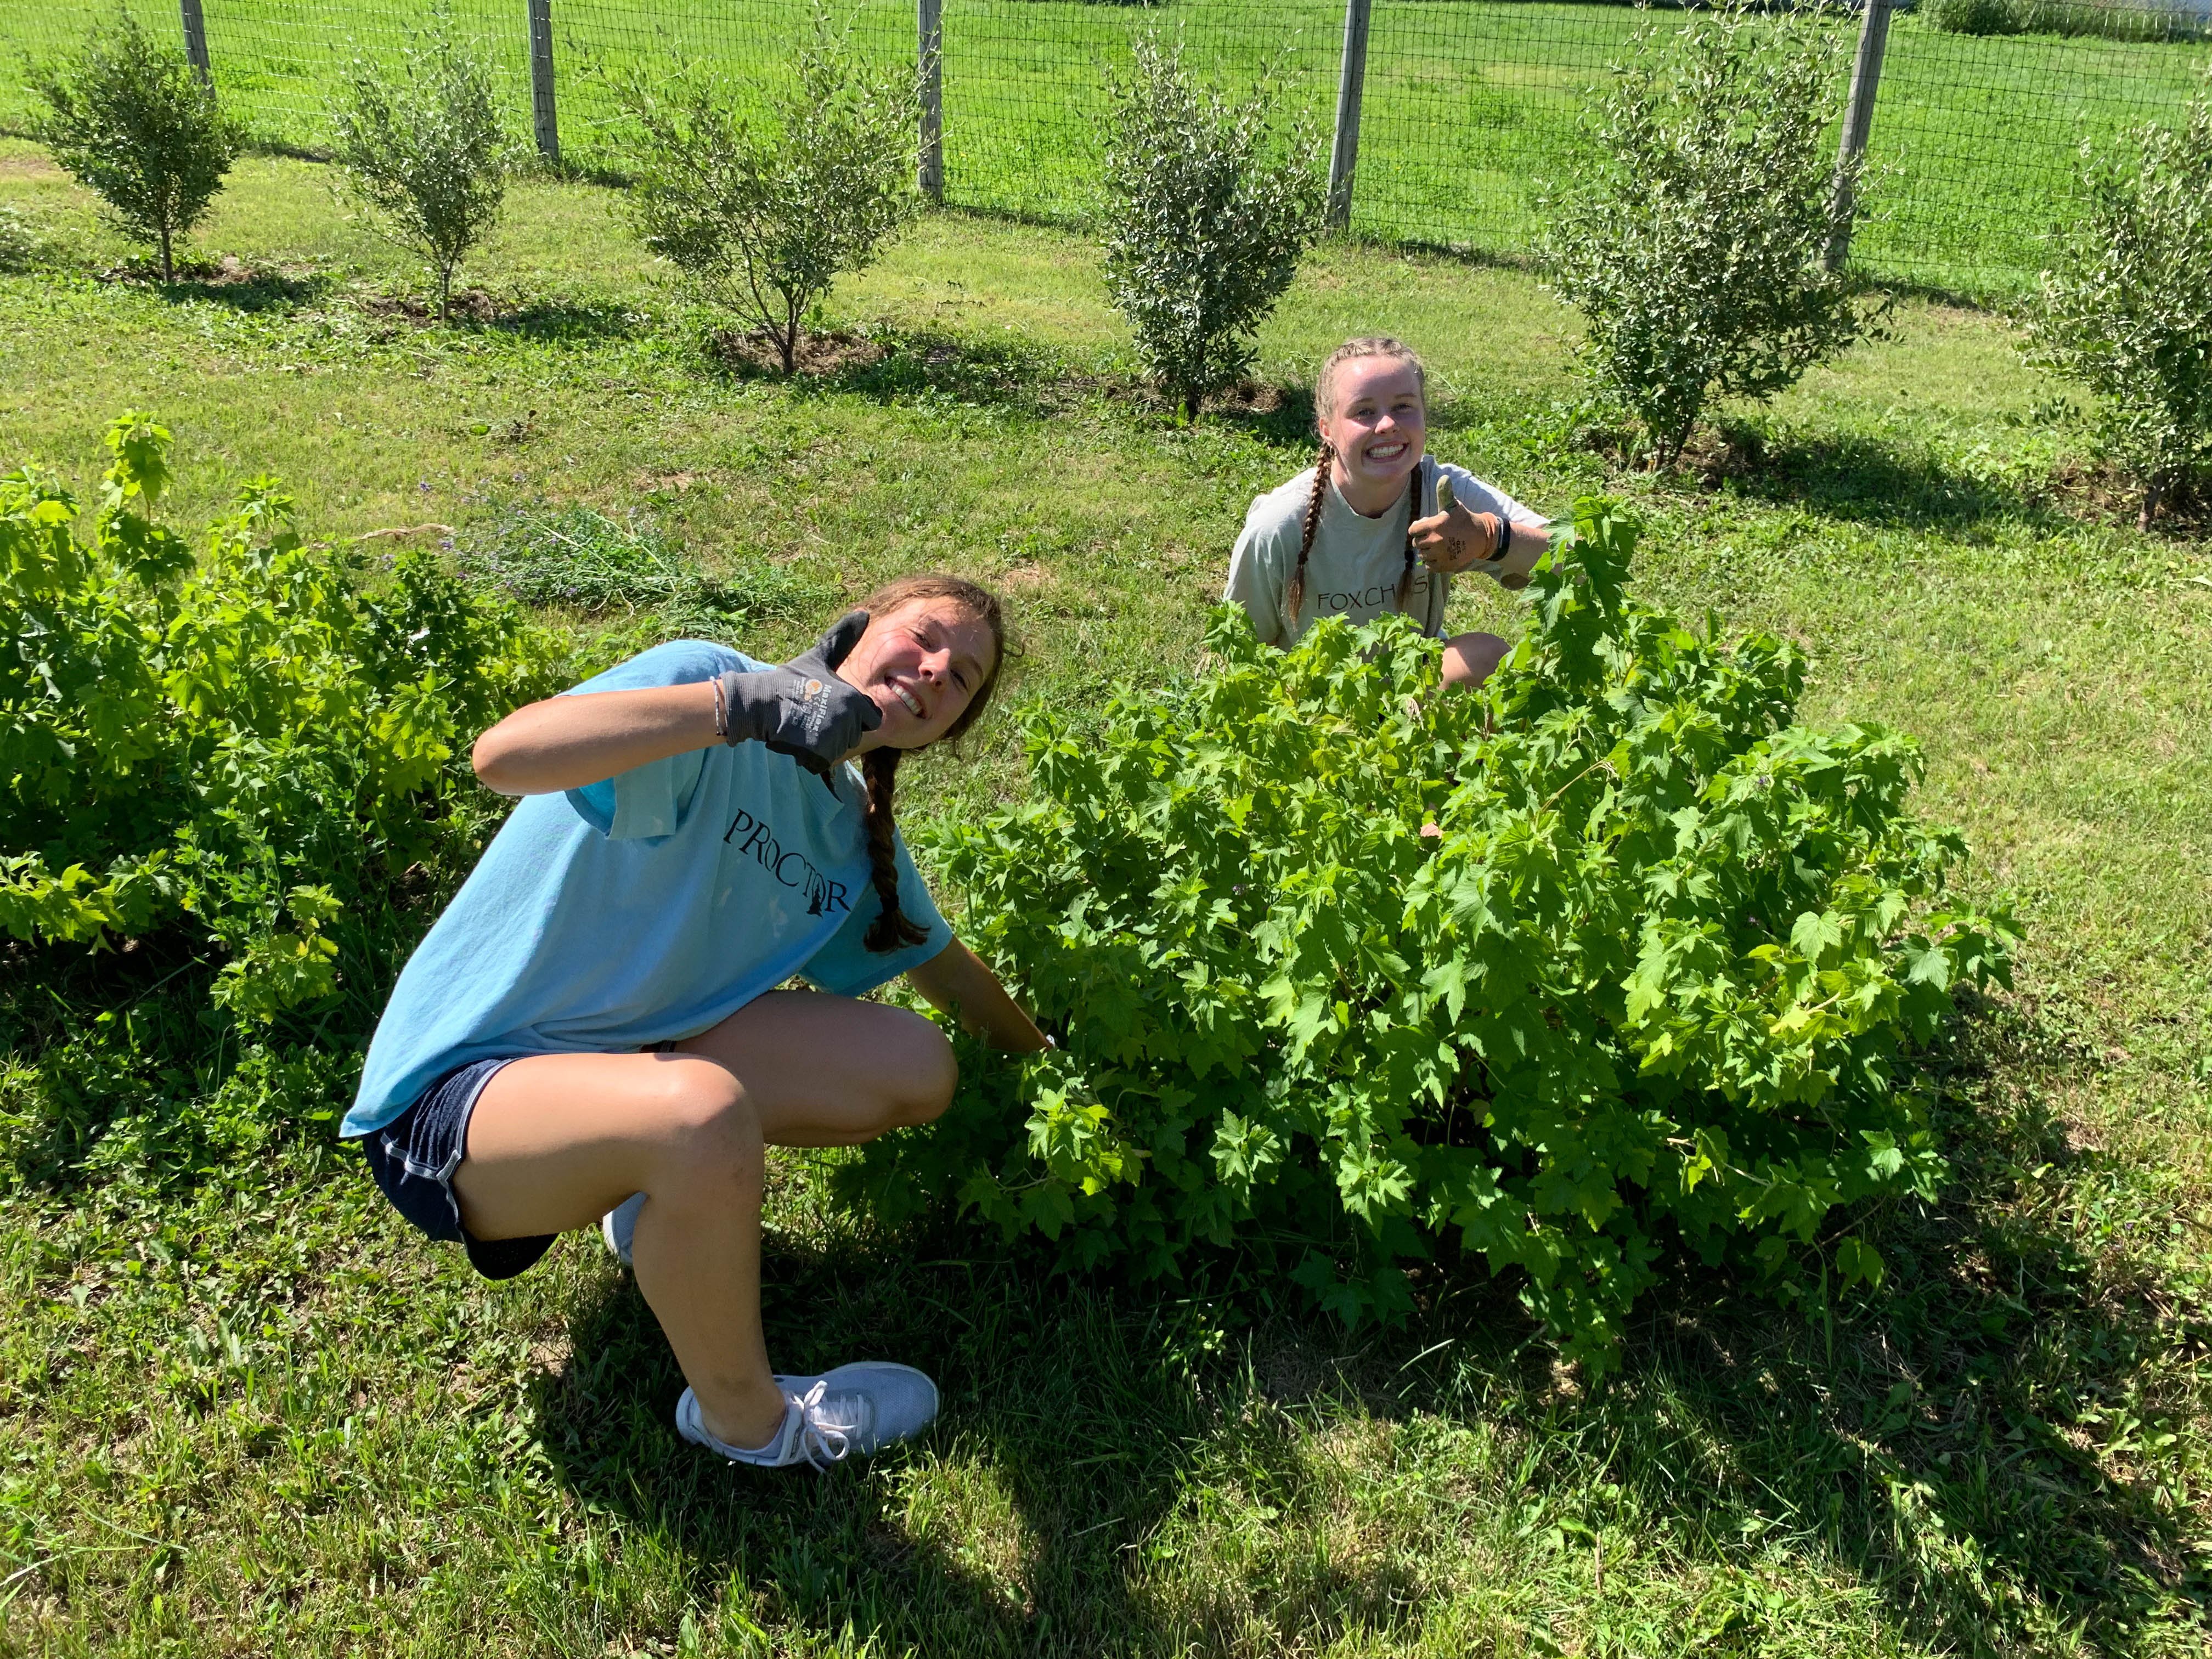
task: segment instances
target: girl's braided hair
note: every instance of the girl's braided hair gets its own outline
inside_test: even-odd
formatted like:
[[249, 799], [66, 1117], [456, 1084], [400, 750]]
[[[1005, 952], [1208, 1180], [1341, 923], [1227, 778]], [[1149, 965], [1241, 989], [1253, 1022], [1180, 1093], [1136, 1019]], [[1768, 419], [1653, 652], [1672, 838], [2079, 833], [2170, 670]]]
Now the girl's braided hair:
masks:
[[[900, 907], [893, 805], [896, 769], [904, 751], [886, 746], [872, 750], [861, 757], [860, 765], [866, 785], [866, 830], [872, 884], [882, 910], [864, 939], [869, 951], [886, 951], [926, 941], [928, 930], [904, 915]], [[975, 583], [949, 575], [923, 574], [898, 578], [870, 593], [859, 605], [873, 619], [883, 617], [916, 600], [945, 599], [969, 618], [983, 622], [991, 635], [992, 659], [965, 708], [938, 741], [955, 740], [979, 721], [989, 703], [1006, 652], [1002, 608], [997, 597]]]
[[[1335, 412], [1334, 374], [1344, 363], [1369, 357], [1384, 357], [1411, 367], [1425, 404], [1425, 369], [1418, 355], [1392, 337], [1363, 337], [1345, 342], [1325, 359], [1316, 377], [1315, 397], [1317, 418], [1325, 419]], [[1304, 602], [1306, 566], [1325, 507], [1335, 453], [1326, 438], [1321, 443], [1314, 470], [1314, 481], [1304, 519], [1299, 553], [1285, 591], [1285, 614], [1293, 630]], [[1395, 597], [1396, 608], [1404, 611], [1417, 557], [1410, 526], [1419, 514], [1422, 468], [1418, 463], [1409, 478], [1407, 522], [1403, 564]]]

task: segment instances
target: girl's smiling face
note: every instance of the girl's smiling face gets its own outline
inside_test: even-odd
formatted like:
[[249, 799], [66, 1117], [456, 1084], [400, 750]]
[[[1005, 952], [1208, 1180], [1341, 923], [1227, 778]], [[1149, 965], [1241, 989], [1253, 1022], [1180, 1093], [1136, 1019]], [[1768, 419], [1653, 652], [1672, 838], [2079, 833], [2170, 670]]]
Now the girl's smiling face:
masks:
[[1391, 498], [1422, 456], [1425, 440], [1425, 406], [1420, 372], [1416, 366], [1396, 357], [1376, 356], [1355, 358], [1340, 364], [1329, 380], [1316, 422], [1321, 435], [1334, 452], [1338, 482], [1355, 507], [1362, 506], [1358, 497]]
[[863, 739], [860, 752], [879, 747], [915, 750], [938, 739], [963, 714], [994, 667], [994, 647], [989, 626], [951, 599], [918, 598], [870, 620], [869, 628], [838, 670], [841, 678], [871, 697], [883, 715], [882, 724]]

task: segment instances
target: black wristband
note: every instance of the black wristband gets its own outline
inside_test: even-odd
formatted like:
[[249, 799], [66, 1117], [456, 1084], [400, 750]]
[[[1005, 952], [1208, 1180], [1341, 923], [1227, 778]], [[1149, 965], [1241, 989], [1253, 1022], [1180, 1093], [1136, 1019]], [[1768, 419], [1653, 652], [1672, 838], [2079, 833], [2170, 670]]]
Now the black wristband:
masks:
[[1504, 561], [1510, 554], [1512, 539], [1512, 525], [1509, 515], [1502, 512], [1498, 516], [1498, 530], [1496, 547], [1492, 556], [1493, 562]]

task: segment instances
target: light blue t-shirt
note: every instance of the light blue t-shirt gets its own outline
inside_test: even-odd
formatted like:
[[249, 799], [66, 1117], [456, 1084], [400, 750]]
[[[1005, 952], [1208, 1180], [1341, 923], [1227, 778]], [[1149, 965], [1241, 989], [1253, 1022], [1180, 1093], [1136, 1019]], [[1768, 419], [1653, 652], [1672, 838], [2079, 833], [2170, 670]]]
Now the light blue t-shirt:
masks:
[[[357, 1137], [390, 1122], [442, 1073], [475, 1059], [557, 1053], [626, 1051], [701, 1033], [795, 974], [836, 994], [860, 995], [934, 957], [951, 939], [902, 841], [897, 847], [901, 909], [929, 933], [924, 943], [877, 953], [864, 938], [880, 912], [866, 853], [862, 781], [850, 767], [833, 768], [836, 793], [791, 757], [750, 742], [686, 751], [576, 790], [523, 799], [404, 968], [370, 1043], [357, 1097], [339, 1133]], [[657, 688], [767, 666], [725, 647], [687, 640], [653, 648], [574, 689], [579, 692]]]

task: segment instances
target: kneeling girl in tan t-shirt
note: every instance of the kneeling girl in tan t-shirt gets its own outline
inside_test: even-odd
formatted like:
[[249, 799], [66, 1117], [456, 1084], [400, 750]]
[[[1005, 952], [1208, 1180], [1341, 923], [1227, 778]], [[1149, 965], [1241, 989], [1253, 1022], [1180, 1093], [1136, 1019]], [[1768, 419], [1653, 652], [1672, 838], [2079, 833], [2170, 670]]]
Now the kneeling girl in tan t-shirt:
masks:
[[[1357, 624], [1393, 610], [1409, 614], [1431, 638], [1441, 635], [1450, 576], [1474, 568], [1518, 588], [1549, 542], [1541, 517], [1462, 469], [1425, 457], [1425, 374], [1418, 356], [1395, 339], [1377, 337], [1352, 340], [1333, 352], [1322, 366], [1315, 392], [1321, 451], [1316, 466], [1253, 501], [1234, 550], [1224, 598], [1243, 605], [1261, 641], [1288, 647], [1319, 617], [1339, 615]], [[1495, 635], [1468, 632], [1445, 641], [1445, 683], [1474, 684], [1486, 677], [1508, 648]], [[1438, 481], [1449, 481], [1440, 511]]]

